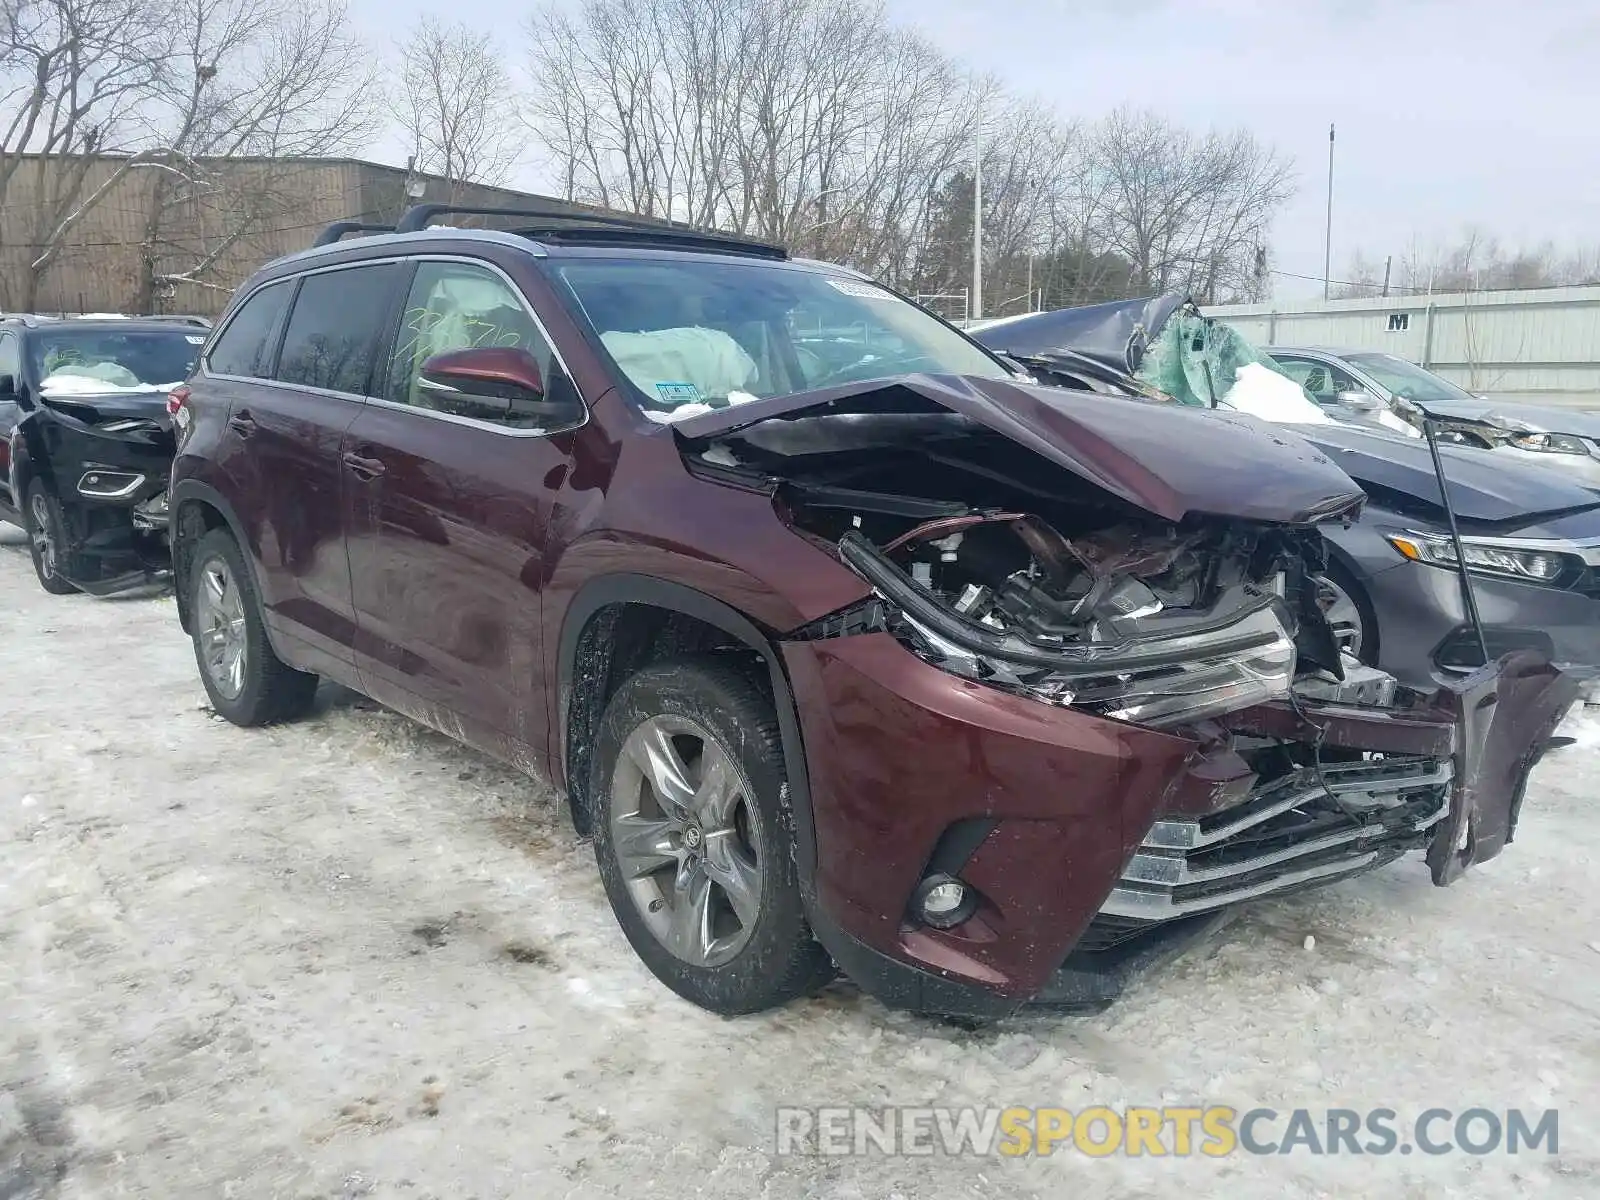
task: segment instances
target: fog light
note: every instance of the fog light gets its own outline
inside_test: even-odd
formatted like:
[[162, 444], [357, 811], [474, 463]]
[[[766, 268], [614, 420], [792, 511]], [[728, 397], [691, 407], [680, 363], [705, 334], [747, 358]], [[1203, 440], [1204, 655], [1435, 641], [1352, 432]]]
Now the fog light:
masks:
[[81, 495], [95, 499], [121, 499], [133, 495], [145, 482], [146, 477], [142, 474], [98, 469], [92, 469], [85, 472], [77, 483], [77, 489]]
[[919, 885], [913, 897], [913, 909], [924, 923], [939, 929], [949, 929], [966, 921], [976, 909], [976, 895], [967, 885], [949, 875], [937, 874], [925, 878]]

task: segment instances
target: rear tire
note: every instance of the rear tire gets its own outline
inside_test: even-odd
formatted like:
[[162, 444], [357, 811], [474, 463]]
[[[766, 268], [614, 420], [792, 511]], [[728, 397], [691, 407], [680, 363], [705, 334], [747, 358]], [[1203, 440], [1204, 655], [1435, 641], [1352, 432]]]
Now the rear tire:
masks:
[[301, 717], [311, 708], [319, 681], [316, 675], [298, 671], [280, 660], [271, 647], [251, 575], [238, 544], [228, 530], [217, 528], [206, 534], [195, 546], [187, 579], [192, 616], [192, 639], [201, 679], [213, 709], [230, 722], [245, 728]]
[[793, 819], [775, 713], [755, 671], [727, 656], [702, 656], [653, 665], [630, 677], [612, 697], [601, 723], [594, 751], [590, 794], [594, 799], [594, 845], [599, 871], [617, 919], [634, 950], [655, 976], [681, 996], [710, 1011], [733, 1016], [777, 1007], [817, 989], [833, 977], [831, 958], [813, 938], [805, 917], [793, 851]]
[[53, 595], [67, 595], [80, 591], [60, 574], [60, 558], [67, 541], [65, 520], [59, 500], [40, 478], [35, 477], [28, 485], [23, 512], [25, 529], [28, 534], [33, 565], [41, 588]]

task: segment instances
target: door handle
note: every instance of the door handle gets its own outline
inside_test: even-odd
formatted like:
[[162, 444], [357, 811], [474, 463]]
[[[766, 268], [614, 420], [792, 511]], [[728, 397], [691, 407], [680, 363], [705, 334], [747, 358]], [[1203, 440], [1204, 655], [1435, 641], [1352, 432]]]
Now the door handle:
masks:
[[242, 437], [249, 437], [257, 428], [257, 423], [248, 410], [242, 410], [228, 417], [227, 426]]
[[383, 475], [385, 471], [385, 466], [380, 460], [361, 456], [347, 451], [341, 457], [343, 463], [348, 470], [360, 480], [369, 481]]

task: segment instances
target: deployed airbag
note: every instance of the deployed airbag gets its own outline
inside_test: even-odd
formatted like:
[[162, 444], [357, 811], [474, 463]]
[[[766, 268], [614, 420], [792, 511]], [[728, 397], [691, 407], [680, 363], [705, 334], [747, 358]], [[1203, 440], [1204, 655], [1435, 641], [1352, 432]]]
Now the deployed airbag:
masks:
[[724, 331], [696, 325], [640, 332], [605, 331], [600, 338], [620, 368], [643, 393], [652, 410], [675, 419], [749, 399], [748, 390], [757, 384], [758, 366], [736, 340]]

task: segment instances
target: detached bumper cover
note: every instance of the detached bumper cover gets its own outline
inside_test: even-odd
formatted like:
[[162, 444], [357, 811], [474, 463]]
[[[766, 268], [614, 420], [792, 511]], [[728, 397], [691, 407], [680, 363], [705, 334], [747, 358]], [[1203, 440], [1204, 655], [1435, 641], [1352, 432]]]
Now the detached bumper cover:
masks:
[[[1081, 986], [1085, 961], [1137, 959], [1152, 937], [1206, 926], [1236, 902], [1344, 878], [1424, 848], [1436, 883], [1447, 884], [1473, 863], [1492, 858], [1512, 837], [1530, 769], [1577, 693], [1577, 685], [1534, 654], [1512, 655], [1435, 694], [1425, 707], [1404, 711], [1312, 703], [1262, 705], [1227, 716], [1212, 743], [1056, 708], [954, 677], [916, 659], [886, 634], [865, 634], [784, 646], [805, 737], [818, 850], [814, 923], [825, 944], [860, 986], [892, 1005], [984, 1017], [1002, 1016], [1033, 999], [1056, 1003], [1064, 991], [1104, 1001], [1116, 990]], [[1391, 755], [1375, 764], [1339, 760], [1262, 785], [1229, 746], [1226, 732]], [[976, 916], [951, 931], [921, 926], [908, 911], [909, 897], [933, 862], [945, 868], [952, 845], [961, 843], [958, 875], [983, 897]]]

